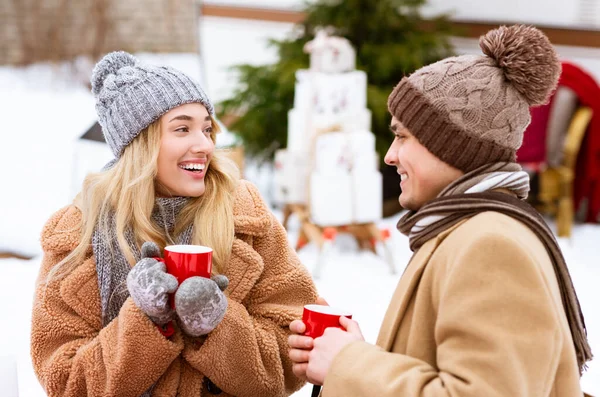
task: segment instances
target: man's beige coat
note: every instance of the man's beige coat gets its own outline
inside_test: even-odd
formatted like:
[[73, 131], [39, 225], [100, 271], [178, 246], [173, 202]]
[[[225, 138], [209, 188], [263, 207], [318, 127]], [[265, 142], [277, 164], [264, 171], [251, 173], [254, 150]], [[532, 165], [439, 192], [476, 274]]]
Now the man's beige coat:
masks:
[[357, 341], [343, 349], [334, 361], [323, 388], [323, 397], [375, 396], [380, 397], [582, 397], [577, 362], [569, 328], [563, 309], [557, 282], [550, 258], [541, 242], [529, 228], [514, 219], [495, 212], [484, 212], [457, 225], [424, 244], [415, 254], [402, 277], [385, 316], [376, 346]]

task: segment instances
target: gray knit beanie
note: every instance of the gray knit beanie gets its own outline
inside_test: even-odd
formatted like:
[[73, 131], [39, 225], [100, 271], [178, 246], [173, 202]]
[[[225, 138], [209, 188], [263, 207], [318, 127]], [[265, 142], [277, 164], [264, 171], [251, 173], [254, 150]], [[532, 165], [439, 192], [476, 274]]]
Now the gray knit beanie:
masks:
[[486, 164], [496, 162], [515, 162], [517, 149], [521, 146], [524, 131], [530, 122], [529, 108], [546, 102], [557, 84], [561, 69], [558, 57], [547, 37], [536, 28], [522, 25], [494, 29], [480, 38], [480, 47], [485, 55], [467, 55], [448, 58], [422, 68], [402, 79], [389, 96], [388, 109], [429, 151], [445, 162], [466, 173]]
[[185, 74], [173, 68], [164, 66], [155, 66], [143, 63], [127, 52], [120, 51], [110, 53], [103, 57], [96, 65], [92, 73], [91, 81], [92, 91], [96, 99], [96, 109], [105, 139], [117, 159], [121, 156], [125, 147], [130, 144], [139, 133], [170, 110], [180, 105], [188, 103], [202, 103], [210, 114], [214, 115], [214, 108], [207, 96], [198, 83]]

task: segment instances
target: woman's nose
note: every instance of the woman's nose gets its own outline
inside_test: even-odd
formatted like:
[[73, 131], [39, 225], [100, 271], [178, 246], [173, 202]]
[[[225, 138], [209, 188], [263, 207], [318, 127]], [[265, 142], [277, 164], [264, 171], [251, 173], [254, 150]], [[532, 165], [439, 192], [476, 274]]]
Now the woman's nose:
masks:
[[195, 141], [190, 150], [194, 153], [208, 153], [212, 152], [214, 148], [214, 144], [211, 138], [205, 134], [201, 134]]

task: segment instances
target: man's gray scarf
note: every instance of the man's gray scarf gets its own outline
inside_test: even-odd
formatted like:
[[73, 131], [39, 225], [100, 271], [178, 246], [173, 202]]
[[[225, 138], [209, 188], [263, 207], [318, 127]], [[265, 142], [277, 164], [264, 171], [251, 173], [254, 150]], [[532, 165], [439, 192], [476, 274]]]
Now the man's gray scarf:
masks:
[[[101, 301], [103, 326], [105, 326], [118, 316], [120, 309], [129, 295], [126, 285], [126, 278], [131, 267], [119, 247], [116, 235], [116, 221], [112, 212], [105, 223], [100, 220], [92, 236], [93, 253], [95, 258]], [[152, 219], [159, 228], [163, 228], [168, 244], [190, 244], [192, 235], [192, 224], [179, 236], [172, 236], [178, 214], [189, 199], [182, 197], [157, 198], [152, 215]], [[137, 261], [141, 258], [139, 249], [135, 243], [132, 229], [126, 229], [125, 237]], [[107, 237], [98, 226], [104, 224], [109, 228]]]

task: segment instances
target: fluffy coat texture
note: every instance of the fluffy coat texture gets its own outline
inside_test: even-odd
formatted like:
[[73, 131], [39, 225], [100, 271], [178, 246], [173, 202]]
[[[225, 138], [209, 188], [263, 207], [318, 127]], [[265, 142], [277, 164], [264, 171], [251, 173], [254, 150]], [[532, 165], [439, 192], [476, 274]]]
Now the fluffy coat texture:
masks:
[[543, 244], [531, 229], [511, 217], [495, 212], [484, 212], [457, 224], [429, 240], [416, 252], [401, 279], [393, 296], [382, 325], [376, 346], [363, 342], [355, 342], [345, 347], [335, 358], [323, 388], [323, 397], [372, 396], [485, 397], [581, 396], [578, 367], [569, 325], [565, 316], [553, 265]]
[[289, 246], [285, 230], [268, 210], [255, 187], [246, 182], [240, 182], [234, 212], [236, 237], [233, 244], [231, 257], [224, 273], [229, 279], [227, 291], [228, 309], [221, 323], [208, 336], [197, 338], [186, 336], [178, 329], [173, 337], [166, 339], [145, 314], [128, 297], [117, 318], [102, 328], [101, 307], [96, 268], [91, 250], [87, 259], [74, 271], [64, 279], [50, 282], [44, 289], [44, 282], [49, 271], [79, 243], [81, 212], [74, 206], [68, 206], [52, 216], [41, 233], [44, 253], [33, 310], [31, 344], [31, 353], [35, 372], [49, 396], [139, 396], [153, 384], [152, 396], [210, 396], [204, 381], [206, 377], [224, 391], [219, 396], [255, 397], [260, 396], [285, 396], [300, 388], [304, 383], [293, 375], [287, 352], [288, 325], [293, 320], [301, 317], [303, 305], [316, 301], [316, 290], [308, 273]]

